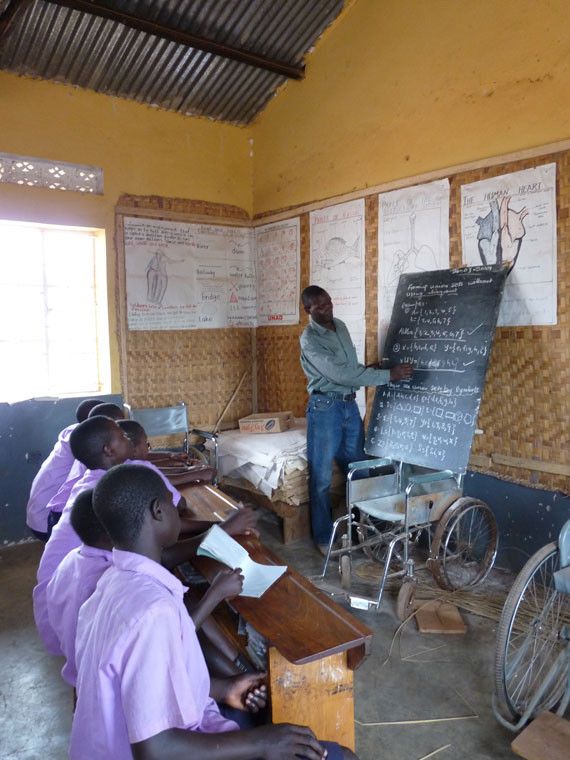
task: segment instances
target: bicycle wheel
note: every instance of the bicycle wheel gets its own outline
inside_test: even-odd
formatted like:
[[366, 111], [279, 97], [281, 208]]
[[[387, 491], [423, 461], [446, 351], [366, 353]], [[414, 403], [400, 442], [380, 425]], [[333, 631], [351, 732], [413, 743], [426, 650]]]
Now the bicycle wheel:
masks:
[[[529, 559], [517, 577], [507, 598], [499, 621], [495, 661], [495, 691], [499, 704], [507, 708], [514, 718], [520, 717], [537, 694], [550, 668], [566, 644], [561, 637], [562, 627], [570, 625], [570, 595], [559, 593], [554, 587], [553, 573], [559, 569], [558, 545], [554, 542], [543, 547]], [[565, 658], [549, 690], [538, 701], [534, 714], [555, 708], [562, 698], [567, 680], [568, 662]]]
[[446, 510], [437, 524], [433, 540], [429, 564], [435, 579], [439, 586], [447, 590], [469, 589], [480, 583], [486, 578], [494, 563], [498, 545], [498, 532], [495, 519], [489, 507], [482, 502], [468, 497], [459, 498]]

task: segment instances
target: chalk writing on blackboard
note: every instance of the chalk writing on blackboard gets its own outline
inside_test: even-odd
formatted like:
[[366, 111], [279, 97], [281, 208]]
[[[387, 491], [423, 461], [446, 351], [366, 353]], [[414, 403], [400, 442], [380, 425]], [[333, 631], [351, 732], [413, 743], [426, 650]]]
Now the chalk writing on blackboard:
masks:
[[400, 277], [383, 359], [389, 367], [399, 363], [411, 363], [415, 368], [411, 380], [378, 387], [367, 434], [366, 451], [375, 456], [387, 456], [397, 460], [437, 469], [445, 468], [465, 473], [478, 415], [506, 273], [505, 267], [488, 266], [408, 274]]

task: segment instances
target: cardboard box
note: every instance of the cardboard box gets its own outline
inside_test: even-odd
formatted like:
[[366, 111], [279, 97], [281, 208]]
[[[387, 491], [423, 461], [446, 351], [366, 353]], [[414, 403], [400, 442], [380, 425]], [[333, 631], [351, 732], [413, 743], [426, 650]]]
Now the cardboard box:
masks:
[[239, 419], [239, 427], [241, 433], [276, 433], [286, 431], [294, 426], [294, 416], [292, 412], [288, 411], [286, 412], [270, 412], [253, 414]]

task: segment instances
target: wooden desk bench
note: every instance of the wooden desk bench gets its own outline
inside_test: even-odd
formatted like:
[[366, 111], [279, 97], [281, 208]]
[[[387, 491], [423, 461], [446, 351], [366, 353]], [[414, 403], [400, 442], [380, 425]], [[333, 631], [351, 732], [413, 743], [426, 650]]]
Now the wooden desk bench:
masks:
[[[258, 599], [243, 596], [232, 600], [232, 606], [261, 634], [269, 641], [268, 659], [269, 667], [268, 679], [273, 722], [290, 722], [310, 726], [318, 738], [335, 741], [354, 749], [354, 705], [353, 672], [368, 651], [372, 637], [370, 629], [333, 601], [290, 566], [286, 573]], [[201, 519], [213, 519], [213, 511], [223, 518], [236, 507], [232, 499], [211, 486], [197, 486], [183, 491], [189, 505]], [[238, 540], [255, 561], [266, 564], [285, 564], [254, 537], [243, 537]], [[197, 556], [193, 564], [210, 582], [220, 569], [220, 564], [209, 558]], [[210, 509], [210, 517], [205, 516]]]

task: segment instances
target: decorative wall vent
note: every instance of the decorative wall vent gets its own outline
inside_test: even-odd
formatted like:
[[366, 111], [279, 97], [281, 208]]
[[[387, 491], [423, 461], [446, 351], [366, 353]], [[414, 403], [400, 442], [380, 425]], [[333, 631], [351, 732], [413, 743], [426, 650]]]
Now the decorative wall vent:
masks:
[[62, 190], [85, 193], [103, 194], [103, 168], [74, 164], [24, 156], [0, 153], [0, 182], [36, 187], [44, 187], [56, 190]]

